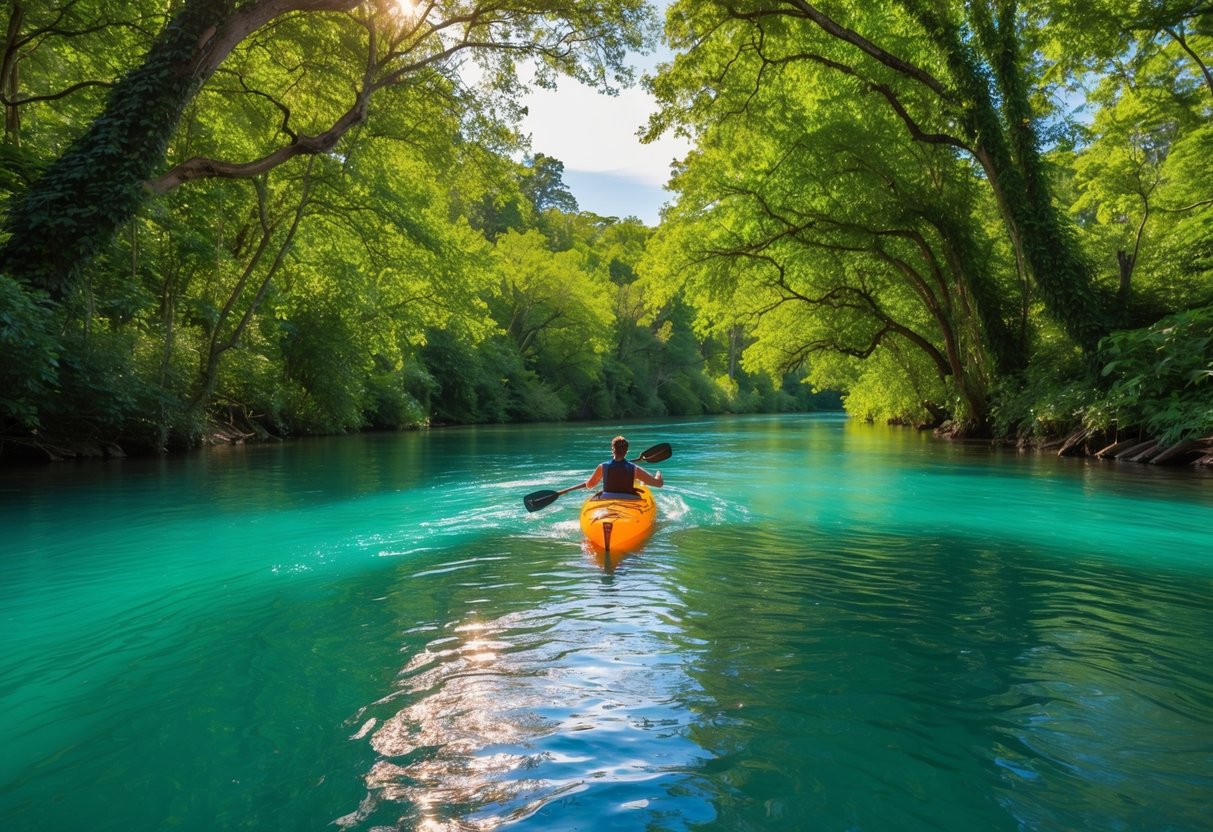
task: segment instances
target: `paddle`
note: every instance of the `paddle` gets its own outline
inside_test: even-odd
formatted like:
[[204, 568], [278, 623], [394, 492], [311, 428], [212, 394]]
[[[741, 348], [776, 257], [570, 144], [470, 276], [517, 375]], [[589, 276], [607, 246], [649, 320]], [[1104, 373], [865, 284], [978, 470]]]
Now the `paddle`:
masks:
[[[562, 490], [543, 490], [534, 492], [524, 497], [524, 505], [529, 513], [546, 507], [557, 500], [563, 494], [586, 487], [584, 482]], [[672, 446], [668, 443], [660, 443], [645, 451], [632, 461], [636, 462], [657, 463], [668, 459], [672, 454]]]

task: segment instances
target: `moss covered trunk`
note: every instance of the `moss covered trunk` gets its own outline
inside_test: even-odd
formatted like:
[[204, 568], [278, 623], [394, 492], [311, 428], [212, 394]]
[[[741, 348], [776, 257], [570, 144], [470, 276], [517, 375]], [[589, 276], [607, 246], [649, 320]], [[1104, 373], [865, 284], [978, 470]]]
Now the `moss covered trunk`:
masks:
[[184, 108], [213, 68], [211, 63], [198, 61], [199, 50], [204, 50], [221, 23], [233, 13], [237, 0], [190, 0], [157, 37], [141, 65], [122, 78], [109, 93], [104, 111], [11, 209], [5, 230], [11, 235], [0, 253], [0, 270], [59, 299], [68, 294], [80, 270], [136, 212], [144, 196], [144, 181], [162, 164], [166, 149]]

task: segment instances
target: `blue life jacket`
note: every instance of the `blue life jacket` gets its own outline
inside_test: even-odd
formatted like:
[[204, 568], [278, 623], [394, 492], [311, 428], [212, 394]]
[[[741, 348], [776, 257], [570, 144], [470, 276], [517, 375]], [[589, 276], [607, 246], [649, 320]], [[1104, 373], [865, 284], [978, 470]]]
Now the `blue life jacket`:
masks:
[[624, 494], [635, 494], [634, 479], [635, 465], [628, 460], [612, 460], [603, 463], [603, 483], [602, 488], [603, 492], [608, 492]]

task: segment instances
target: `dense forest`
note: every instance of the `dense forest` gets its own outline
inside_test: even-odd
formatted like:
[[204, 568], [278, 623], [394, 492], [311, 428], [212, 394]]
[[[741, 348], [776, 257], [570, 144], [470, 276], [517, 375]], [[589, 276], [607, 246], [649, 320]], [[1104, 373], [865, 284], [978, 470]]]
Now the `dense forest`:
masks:
[[[1213, 462], [1213, 3], [1188, 0], [1042, 0], [1027, 2], [676, 0], [663, 12], [635, 0], [7, 0], [0, 87], [5, 119], [0, 165], [0, 444], [55, 455], [191, 447], [199, 442], [443, 424], [806, 410], [842, 403], [855, 417], [934, 427], [945, 435], [1026, 441], [1142, 461]], [[646, 135], [685, 134], [694, 149], [675, 166], [661, 225], [582, 212], [563, 180], [563, 165], [519, 133], [522, 93], [564, 77], [611, 91], [640, 80], [659, 101]], [[629, 69], [633, 56], [664, 42], [673, 58], [641, 80]]]

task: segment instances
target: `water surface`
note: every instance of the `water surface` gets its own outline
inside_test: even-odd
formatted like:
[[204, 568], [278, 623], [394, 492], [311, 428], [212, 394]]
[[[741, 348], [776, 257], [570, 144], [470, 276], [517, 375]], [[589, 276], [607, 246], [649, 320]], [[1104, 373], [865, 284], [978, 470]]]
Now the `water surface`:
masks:
[[[188, 457], [54, 466], [0, 475], [0, 829], [403, 829], [1211, 830], [1213, 811], [1213, 477], [938, 443], [910, 431], [859, 426], [836, 417], [785, 416], [600, 425], [473, 428], [224, 449]], [[534, 515], [523, 510], [522, 495], [583, 480], [620, 429], [640, 448], [671, 441], [656, 533], [640, 552], [606, 565], [578, 541], [576, 492]]]

